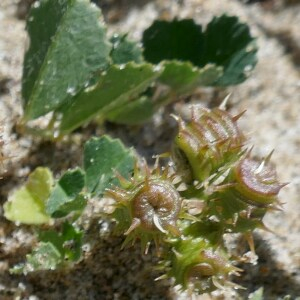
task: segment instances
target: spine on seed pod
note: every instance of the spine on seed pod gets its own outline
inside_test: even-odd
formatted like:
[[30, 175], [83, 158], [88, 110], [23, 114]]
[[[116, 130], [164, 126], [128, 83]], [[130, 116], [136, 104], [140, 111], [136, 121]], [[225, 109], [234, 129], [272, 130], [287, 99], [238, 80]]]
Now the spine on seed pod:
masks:
[[177, 221], [180, 215], [182, 199], [172, 182], [174, 178], [169, 172], [168, 168], [163, 171], [159, 169], [158, 165], [151, 171], [145, 163], [141, 169], [136, 165], [133, 178], [129, 181], [119, 176], [121, 187], [107, 190], [106, 195], [115, 200], [115, 208], [112, 214], [117, 223], [116, 227], [116, 231], [120, 233], [124, 233], [126, 236], [123, 246], [134, 244], [136, 240], [140, 240], [144, 252], [147, 253], [149, 246], [152, 240], [158, 246], [163, 239], [169, 235], [181, 235], [177, 225]]

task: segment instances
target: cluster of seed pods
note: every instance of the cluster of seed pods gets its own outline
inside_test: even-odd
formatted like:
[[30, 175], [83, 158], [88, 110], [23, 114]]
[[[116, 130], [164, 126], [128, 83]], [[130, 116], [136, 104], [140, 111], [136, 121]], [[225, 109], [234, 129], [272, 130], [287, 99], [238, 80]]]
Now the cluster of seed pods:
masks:
[[174, 166], [163, 169], [156, 165], [152, 170], [144, 163], [143, 167], [136, 166], [133, 177], [129, 180], [119, 177], [121, 188], [114, 188], [107, 191], [107, 195], [115, 200], [115, 208], [112, 215], [116, 222], [116, 231], [126, 235], [124, 245], [130, 245], [140, 239], [143, 251], [147, 252], [151, 241], [155, 243], [161, 258], [161, 265], [165, 273], [161, 278], [172, 277], [177, 285], [183, 290], [191, 288], [198, 293], [210, 292], [230, 283], [228, 279], [229, 275], [239, 273], [224, 245], [224, 233], [242, 233], [249, 242], [250, 248], [254, 252], [254, 246], [251, 239], [253, 230], [257, 228], [265, 229], [262, 219], [267, 211], [280, 208], [278, 193], [284, 185], [278, 181], [275, 169], [270, 162], [271, 155], [259, 161], [251, 157], [251, 150], [247, 149], [247, 140], [237, 124], [238, 120], [242, 115], [232, 116], [222, 107], [211, 109], [193, 109], [190, 122], [178, 117], [178, 132], [174, 140], [171, 158]]
[[[211, 110], [203, 109], [203, 113], [192, 117], [191, 121], [186, 123], [179, 118], [179, 132], [175, 140], [175, 161], [178, 160], [178, 152], [185, 160], [184, 177], [189, 167], [193, 182], [187, 181], [187, 190], [186, 194], [190, 197], [195, 197], [203, 200], [203, 207], [198, 216], [201, 222], [215, 222], [220, 233], [242, 232], [248, 239], [255, 228], [266, 228], [261, 220], [268, 210], [281, 208], [278, 198], [279, 190], [285, 185], [278, 181], [275, 168], [270, 162], [271, 154], [259, 161], [251, 157], [251, 149], [247, 149], [247, 142], [237, 123], [242, 114], [232, 117], [226, 110], [216, 108]], [[177, 172], [180, 174], [182, 166], [178, 165]]]

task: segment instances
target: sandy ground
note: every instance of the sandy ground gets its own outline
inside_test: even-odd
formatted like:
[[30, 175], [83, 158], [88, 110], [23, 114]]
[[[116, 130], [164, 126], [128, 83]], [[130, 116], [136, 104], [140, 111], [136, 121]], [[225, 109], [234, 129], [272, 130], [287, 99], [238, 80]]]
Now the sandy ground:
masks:
[[[274, 148], [273, 160], [276, 164], [280, 180], [291, 183], [281, 191], [280, 197], [285, 204], [283, 211], [270, 214], [265, 219], [267, 226], [274, 230], [275, 234], [258, 231], [255, 237], [258, 260], [256, 265], [243, 265], [244, 272], [237, 282], [247, 289], [239, 291], [227, 291], [201, 296], [179, 294], [168, 281], [154, 282], [157, 273], [151, 267], [155, 258], [150, 255], [146, 257], [141, 255], [138, 247], [120, 252], [121, 238], [111, 237], [105, 223], [94, 223], [90, 228], [90, 235], [103, 236], [87, 246], [84, 260], [70, 270], [50, 272], [40, 272], [26, 276], [13, 276], [8, 274], [8, 268], [23, 259], [32, 244], [32, 228], [25, 226], [16, 227], [4, 219], [0, 210], [0, 299], [189, 299], [247, 299], [248, 295], [259, 287], [264, 286], [265, 299], [277, 299], [289, 293], [293, 299], [300, 295], [300, 153], [300, 4], [295, 1], [266, 1], [262, 3], [246, 4], [236, 0], [132, 1], [100, 1], [107, 21], [111, 23], [111, 30], [129, 31], [132, 38], [139, 39], [142, 31], [156, 18], [193, 17], [200, 23], [206, 23], [215, 15], [225, 13], [237, 15], [251, 26], [252, 33], [257, 37], [259, 62], [252, 75], [244, 84], [221, 91], [204, 91], [195, 98], [194, 102], [217, 103], [225, 94], [232, 93], [230, 104], [232, 112], [248, 111], [239, 124], [251, 136], [255, 154], [265, 156]], [[20, 94], [23, 55], [26, 44], [25, 22], [17, 17], [24, 16], [26, 9], [17, 5], [19, 1], [1, 0], [0, 5], [0, 117], [5, 144], [3, 152], [12, 158], [1, 167], [0, 195], [2, 204], [7, 199], [7, 195], [25, 180], [29, 172], [38, 165], [48, 166], [58, 175], [80, 159], [82, 143], [90, 136], [101, 134], [104, 129], [91, 125], [57, 144], [31, 138], [20, 133], [16, 125], [22, 113]], [[169, 146], [174, 125], [166, 115], [165, 119], [158, 115], [149, 123], [142, 127], [127, 128], [114, 125], [106, 126], [106, 130], [115, 137], [119, 137], [128, 145], [136, 147], [139, 153], [149, 158], [155, 153], [164, 152]], [[245, 243], [241, 240], [236, 247], [240, 249], [245, 248]]]

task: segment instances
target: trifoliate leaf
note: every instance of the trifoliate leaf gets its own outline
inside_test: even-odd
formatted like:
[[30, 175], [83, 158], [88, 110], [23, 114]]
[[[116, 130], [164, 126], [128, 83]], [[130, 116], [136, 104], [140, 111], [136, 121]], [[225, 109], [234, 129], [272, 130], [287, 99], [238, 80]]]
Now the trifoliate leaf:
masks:
[[71, 104], [61, 109], [63, 115], [60, 128], [62, 132], [68, 132], [86, 122], [96, 115], [99, 117], [105, 118], [108, 112], [112, 112], [116, 109], [118, 110], [120, 106], [124, 106], [136, 97], [148, 87], [159, 75], [160, 71], [155, 69], [152, 65], [146, 64], [138, 65], [134, 63], [130, 63], [120, 66], [113, 66], [101, 76], [98, 83], [93, 87], [89, 88], [81, 93], [73, 99]]
[[[224, 74], [214, 82], [208, 82], [207, 85], [226, 85], [239, 84], [245, 80], [249, 71], [256, 65], [256, 48], [254, 44], [254, 39], [250, 34], [249, 28], [246, 24], [240, 23], [237, 17], [224, 15], [214, 18], [208, 25], [205, 31], [191, 19], [167, 21], [156, 21], [143, 33], [144, 58], [151, 63], [159, 63], [165, 60], [174, 60], [184, 62], [189, 62], [195, 66], [201, 68], [209, 64], [213, 64], [224, 69]], [[188, 72], [188, 78], [194, 77], [192, 73]]]
[[111, 47], [106, 37], [105, 27], [101, 21], [101, 11], [87, 0], [62, 0], [58, 1], [48, 0], [40, 0], [35, 2], [29, 15], [26, 27], [30, 38], [30, 46], [25, 55], [24, 63], [22, 93], [25, 103], [25, 115], [26, 119], [34, 119], [56, 109], [69, 98], [74, 95], [82, 88], [95, 71], [103, 70], [107, 68], [109, 61], [109, 55]]
[[47, 168], [38, 167], [35, 171], [31, 173], [28, 180], [26, 184], [18, 190], [13, 193], [5, 204], [4, 207], [4, 213], [6, 218], [12, 221], [18, 222], [26, 224], [41, 224], [50, 222], [50, 217], [46, 212], [45, 203], [49, 196], [52, 189], [53, 181], [53, 177], [51, 171]]
[[112, 139], [107, 136], [103, 136], [100, 138], [92, 138], [85, 144], [84, 151], [84, 167], [86, 175], [86, 186], [88, 191], [97, 195], [102, 195], [105, 189], [109, 187], [112, 184], [118, 184], [118, 180], [116, 180], [116, 172], [127, 178], [130, 176], [134, 165], [134, 157], [132, 152], [130, 149], [126, 149], [119, 139]]
[[68, 171], [62, 176], [54, 188], [51, 194], [46, 206], [46, 210], [48, 214], [55, 218], [65, 216], [74, 211], [82, 210], [85, 206], [86, 202], [83, 196], [79, 195], [83, 188], [85, 183], [84, 174], [80, 168], [76, 168], [76, 169]]
[[122, 35], [114, 34], [110, 40], [112, 44], [112, 46], [111, 57], [114, 64], [124, 64], [130, 62], [140, 63], [143, 61], [142, 50], [136, 42], [130, 41], [127, 37], [127, 35]]

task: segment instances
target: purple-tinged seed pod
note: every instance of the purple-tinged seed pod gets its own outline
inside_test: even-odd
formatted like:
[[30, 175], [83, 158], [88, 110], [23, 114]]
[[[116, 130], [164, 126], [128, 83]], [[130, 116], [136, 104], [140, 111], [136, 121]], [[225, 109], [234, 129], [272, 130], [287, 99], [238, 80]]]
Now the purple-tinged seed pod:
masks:
[[253, 230], [257, 228], [270, 231], [263, 223], [263, 219], [268, 210], [276, 210], [281, 209], [281, 203], [279, 202], [278, 195], [282, 187], [287, 185], [278, 181], [276, 171], [274, 166], [270, 164], [270, 160], [271, 154], [265, 159], [260, 162], [250, 157], [250, 151], [232, 166], [227, 176], [221, 184], [221, 188], [216, 187], [212, 194], [204, 213], [206, 217], [214, 215], [223, 228], [223, 232], [238, 232], [243, 233], [249, 244], [251, 251], [254, 252], [254, 243], [252, 237]]
[[120, 233], [122, 232], [127, 236], [125, 241], [124, 246], [130, 243], [133, 244], [137, 239], [141, 240], [143, 250], [147, 253], [149, 245], [152, 240], [158, 245], [163, 238], [168, 235], [179, 235], [180, 232], [176, 224], [180, 214], [182, 200], [178, 192], [172, 183], [173, 177], [169, 175], [168, 169], [161, 173], [158, 165], [151, 173], [146, 165], [143, 169], [136, 167], [133, 178], [128, 182], [123, 178], [119, 178], [123, 189], [117, 188], [107, 190], [106, 195], [112, 198], [116, 201], [113, 216], [117, 222], [116, 230]]
[[241, 155], [243, 146], [246, 140], [237, 125], [237, 121], [243, 113], [233, 117], [226, 111], [220, 108], [206, 109], [203, 108], [198, 116], [193, 111], [191, 122], [184, 122], [181, 118], [177, 118], [179, 125], [179, 132], [175, 139], [175, 143], [173, 149], [173, 159], [179, 172], [181, 172], [186, 182], [196, 180], [203, 181], [216, 172], [220, 167], [238, 160]]
[[231, 180], [237, 184], [234, 185], [234, 189], [239, 199], [246, 202], [256, 206], [268, 206], [272, 204], [278, 204], [278, 195], [282, 187], [286, 185], [285, 183], [280, 183], [277, 178], [275, 167], [270, 164], [268, 160], [263, 160], [261, 163], [248, 157], [240, 160], [236, 165], [233, 170], [232, 176]]
[[175, 227], [176, 223], [181, 207], [181, 201], [178, 201], [180, 197], [177, 191], [172, 184], [167, 181], [160, 181], [156, 179], [147, 181], [139, 187], [137, 193], [132, 198], [132, 214], [133, 218], [138, 219], [141, 225], [145, 230], [154, 231], [158, 229], [163, 232], [170, 228], [170, 226]]

